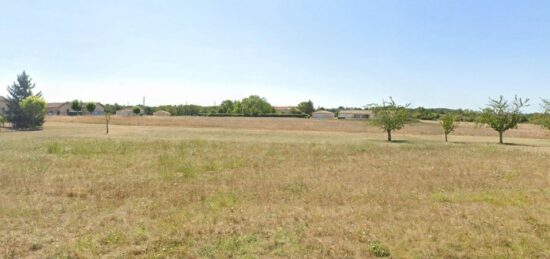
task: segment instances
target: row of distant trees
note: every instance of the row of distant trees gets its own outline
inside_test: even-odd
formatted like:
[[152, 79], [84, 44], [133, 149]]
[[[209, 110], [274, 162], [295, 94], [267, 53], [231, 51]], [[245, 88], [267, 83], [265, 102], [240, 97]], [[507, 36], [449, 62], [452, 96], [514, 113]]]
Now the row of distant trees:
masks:
[[78, 113], [82, 112], [83, 108], [85, 108], [89, 113], [93, 113], [96, 109], [96, 104], [95, 102], [91, 102], [85, 103], [80, 100], [79, 100], [76, 99], [71, 102], [71, 109]]
[[[503, 144], [503, 136], [505, 132], [511, 129], [515, 129], [522, 120], [522, 108], [528, 106], [529, 99], [523, 99], [516, 96], [513, 101], [509, 101], [500, 96], [499, 99], [491, 99], [486, 108], [481, 111], [476, 121], [480, 125], [486, 125], [499, 133], [499, 143]], [[389, 101], [385, 102], [381, 105], [374, 105], [372, 108], [375, 115], [372, 123], [380, 126], [387, 134], [388, 141], [392, 141], [392, 132], [401, 129], [413, 120], [410, 109], [408, 109], [408, 105], [399, 105], [390, 97]], [[442, 116], [440, 121], [446, 141], [448, 140], [448, 135], [455, 130], [459, 114], [449, 112]], [[550, 131], [550, 100], [542, 99], [542, 104], [543, 112], [533, 116], [533, 122], [540, 125]]]
[[[186, 116], [209, 115], [235, 115], [252, 116], [273, 115], [277, 114], [274, 108], [266, 99], [256, 95], [253, 95], [239, 100], [225, 100], [218, 105], [212, 106], [188, 105], [163, 105], [155, 107], [145, 106], [146, 107], [141, 106], [133, 107], [143, 110], [144, 114], [149, 115], [153, 114], [156, 111], [166, 111], [175, 116]], [[299, 103], [291, 112], [291, 114], [298, 115], [311, 115], [315, 110], [313, 102], [309, 100]], [[105, 112], [115, 113], [118, 110], [131, 107], [124, 106], [114, 103], [116, 104], [105, 104]]]

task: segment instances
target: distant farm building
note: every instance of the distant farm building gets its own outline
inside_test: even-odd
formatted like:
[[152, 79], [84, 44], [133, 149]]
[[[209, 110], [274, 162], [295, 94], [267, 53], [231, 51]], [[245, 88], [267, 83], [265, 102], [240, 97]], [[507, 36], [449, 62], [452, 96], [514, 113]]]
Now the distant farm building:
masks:
[[124, 109], [116, 111], [116, 116], [124, 116], [126, 117], [133, 116], [135, 115], [133, 111], [134, 110], [128, 109]]
[[5, 116], [8, 110], [8, 100], [5, 98], [1, 96], [0, 97], [0, 116]]
[[155, 112], [154, 111], [153, 116], [166, 117], [171, 116], [171, 113], [166, 111], [160, 110]]
[[373, 114], [372, 111], [368, 110], [343, 110], [338, 113], [338, 119], [343, 119], [362, 120], [366, 120], [370, 118], [372, 118]]
[[317, 111], [312, 113], [312, 118], [315, 119], [333, 119], [335, 117], [333, 112], [328, 111], [324, 111], [322, 109], [321, 111]]
[[59, 116], [75, 115], [79, 114], [86, 115], [103, 115], [104, 113], [104, 106], [100, 103], [96, 103], [95, 102], [96, 106], [95, 110], [91, 113], [87, 111], [86, 107], [85, 107], [87, 103], [84, 103], [81, 111], [80, 112], [74, 111], [76, 110], [71, 109], [71, 102], [63, 102], [61, 103], [47, 103], [47, 114], [50, 116], [61, 115]]
[[297, 110], [297, 107], [291, 106], [275, 106], [274, 108], [276, 112], [281, 114], [288, 115], [293, 114], [293, 112]]

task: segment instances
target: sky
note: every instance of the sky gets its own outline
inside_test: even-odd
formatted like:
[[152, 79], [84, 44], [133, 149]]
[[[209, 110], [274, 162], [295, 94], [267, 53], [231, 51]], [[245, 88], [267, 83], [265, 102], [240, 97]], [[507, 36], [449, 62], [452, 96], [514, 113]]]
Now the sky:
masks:
[[489, 98], [501, 95], [511, 99], [515, 95], [532, 99], [530, 110], [537, 110], [540, 98], [550, 98], [550, 1], [464, 0], [361, 0], [357, 1], [291, 0], [194, 1], [172, 0], [54, 0], [16, 1], [0, 0], [0, 95], [7, 95], [6, 89], [24, 69], [30, 75], [48, 102], [78, 100], [137, 105], [146, 97], [146, 105], [175, 104], [214, 105], [226, 99], [239, 99], [253, 94], [262, 96], [274, 105], [294, 105], [309, 98], [319, 107], [351, 106], [359, 107], [384, 100], [391, 96], [399, 103], [409, 103], [414, 106], [480, 109], [487, 103]]

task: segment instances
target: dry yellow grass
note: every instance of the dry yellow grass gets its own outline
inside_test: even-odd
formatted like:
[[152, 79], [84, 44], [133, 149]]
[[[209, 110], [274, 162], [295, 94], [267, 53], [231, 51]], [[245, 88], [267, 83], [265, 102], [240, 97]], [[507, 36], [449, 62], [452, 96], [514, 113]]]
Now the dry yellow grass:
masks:
[[[516, 145], [498, 145], [490, 131], [464, 124], [459, 135], [451, 136], [452, 143], [444, 144], [437, 123], [418, 123], [395, 135], [401, 142], [389, 144], [385, 142], [383, 133], [360, 122], [226, 118], [115, 118], [109, 137], [105, 135], [101, 124], [68, 123], [75, 118], [49, 118], [44, 130], [39, 132], [0, 132], [0, 234], [0, 257], [249, 257], [372, 257], [371, 245], [377, 243], [387, 246], [392, 256], [399, 258], [432, 257], [549, 257], [550, 250], [550, 140], [546, 132], [526, 124], [508, 134], [507, 141]], [[78, 118], [79, 121], [93, 122], [100, 118]], [[127, 125], [142, 125], [161, 124], [165, 127]]]
[[[206, 128], [246, 129], [267, 130], [317, 131], [343, 132], [358, 133], [380, 133], [380, 129], [363, 121], [329, 120], [302, 119], [296, 118], [259, 118], [225, 117], [195, 117], [191, 116], [171, 117], [124, 117], [112, 116], [111, 124], [120, 125], [143, 126], [162, 126]], [[437, 121], [423, 121], [420, 123], [413, 123], [396, 134], [438, 135], [443, 133]], [[518, 129], [507, 131], [504, 137], [537, 138], [550, 138], [550, 134], [539, 126], [530, 124], [521, 124]], [[474, 123], [463, 122], [459, 124], [453, 135], [486, 136], [498, 136], [492, 129], [484, 127], [479, 127]], [[58, 116], [53, 116], [46, 119], [51, 122], [70, 122], [94, 124], [99, 124], [104, 123], [104, 118], [100, 116], [80, 116], [76, 117]]]

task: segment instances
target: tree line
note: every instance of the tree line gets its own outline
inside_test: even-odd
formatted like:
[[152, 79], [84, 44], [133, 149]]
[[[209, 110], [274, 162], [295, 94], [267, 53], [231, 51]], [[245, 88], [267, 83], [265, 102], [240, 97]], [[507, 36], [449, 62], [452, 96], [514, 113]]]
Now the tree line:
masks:
[[[225, 100], [218, 105], [210, 106], [203, 106], [191, 104], [181, 105], [162, 105], [154, 107], [150, 106], [144, 106], [140, 105], [136, 106], [123, 106], [116, 103], [114, 104], [105, 104], [105, 111], [114, 114], [116, 111], [129, 108], [133, 109], [138, 108], [143, 111], [143, 114], [150, 115], [157, 111], [165, 111], [174, 116], [197, 116], [201, 115], [206, 116], [273, 116], [277, 115], [275, 108], [266, 99], [256, 95], [251, 95], [251, 96], [238, 100]], [[309, 100], [300, 103], [290, 111], [290, 115], [305, 115], [301, 117], [304, 117], [310, 116], [315, 110], [313, 102]]]
[[[507, 100], [501, 95], [498, 99], [489, 98], [489, 102], [486, 107], [480, 112], [475, 121], [479, 126], [485, 125], [496, 131], [499, 135], [499, 143], [503, 145], [503, 136], [506, 131], [517, 128], [522, 119], [522, 108], [528, 106], [529, 99], [524, 99], [516, 97], [511, 101]], [[402, 129], [407, 124], [414, 120], [408, 105], [398, 105], [390, 96], [389, 101], [385, 101], [380, 105], [373, 105], [374, 116], [373, 123], [381, 127], [387, 134], [387, 140], [392, 142], [392, 132]], [[456, 122], [459, 121], [460, 114], [449, 112], [441, 116], [440, 124], [443, 129], [446, 143], [448, 140], [448, 135], [454, 131], [457, 126]], [[542, 99], [541, 104], [543, 112], [533, 115], [532, 122], [550, 130], [550, 100]]]

